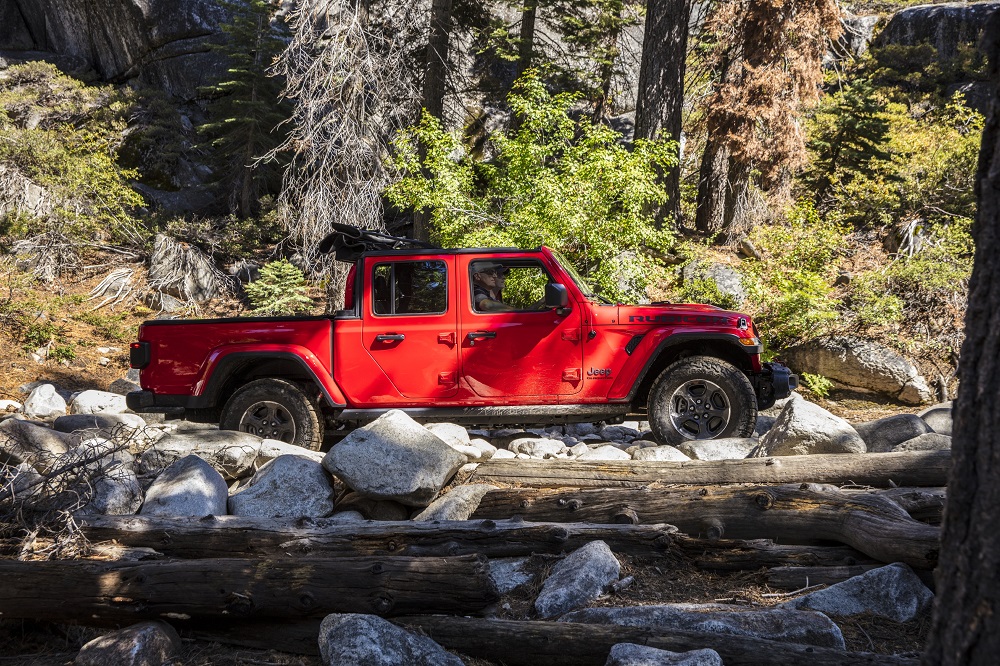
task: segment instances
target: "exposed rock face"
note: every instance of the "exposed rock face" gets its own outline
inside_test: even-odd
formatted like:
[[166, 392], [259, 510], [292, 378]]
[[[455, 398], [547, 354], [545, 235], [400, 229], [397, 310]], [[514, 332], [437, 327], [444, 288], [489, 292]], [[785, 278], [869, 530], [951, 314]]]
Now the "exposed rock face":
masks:
[[822, 375], [842, 385], [889, 395], [909, 404], [918, 404], [932, 400], [932, 392], [924, 379], [912, 363], [895, 352], [876, 343], [851, 337], [834, 337], [814, 340], [786, 350], [784, 354], [789, 366], [799, 373], [805, 372]]
[[119, 82], [138, 77], [141, 82], [153, 85], [186, 99], [194, 99], [198, 87], [209, 84], [221, 65], [218, 56], [209, 52], [209, 45], [220, 33], [219, 26], [228, 20], [227, 10], [216, 0], [9, 0], [0, 0], [0, 48], [41, 51], [78, 57], [87, 62], [103, 81]]
[[717, 440], [690, 441], [682, 442], [677, 448], [692, 459], [701, 460], [715, 460], [738, 459], [746, 458], [759, 442], [753, 438], [722, 438]]
[[897, 445], [932, 431], [929, 425], [918, 416], [910, 414], [899, 414], [872, 421], [854, 425], [855, 429], [865, 442], [868, 452], [875, 453], [889, 452]]
[[206, 462], [195, 455], [188, 455], [172, 464], [157, 478], [147, 491], [145, 501], [140, 511], [140, 515], [168, 517], [178, 517], [214, 515], [227, 515], [227, 505], [228, 489], [221, 475]]
[[874, 47], [893, 45], [912, 46], [927, 42], [936, 48], [940, 60], [947, 60], [956, 56], [958, 44], [977, 44], [988, 17], [1000, 7], [1000, 2], [964, 3], [927, 4], [903, 9], [894, 15], [873, 43]]
[[430, 521], [467, 520], [478, 507], [483, 497], [491, 490], [497, 487], [486, 484], [473, 484], [456, 487], [447, 494], [431, 503], [428, 507], [412, 519], [418, 521]]
[[701, 649], [680, 653], [648, 647], [643, 645], [627, 643], [621, 643], [612, 647], [605, 666], [723, 666], [723, 662], [719, 654], [711, 649]]
[[254, 476], [248, 485], [230, 496], [228, 500], [229, 514], [238, 516], [272, 518], [281, 517], [324, 517], [332, 512], [335, 489], [333, 482], [319, 462], [291, 455], [282, 455], [264, 465]]
[[138, 624], [105, 634], [85, 644], [73, 662], [74, 666], [106, 666], [112, 664], [119, 666], [144, 666], [148, 664], [162, 664], [170, 661], [181, 652], [181, 638], [172, 627], [164, 622], [152, 621]]
[[853, 57], [859, 57], [867, 52], [879, 20], [879, 16], [873, 15], [860, 16], [844, 15], [841, 21], [843, 33], [839, 39], [836, 50], [838, 54]]
[[732, 268], [724, 264], [714, 263], [691, 262], [682, 268], [681, 273], [682, 280], [686, 283], [691, 281], [700, 280], [712, 281], [723, 295], [730, 296], [738, 302], [745, 300], [746, 294], [740, 274]]

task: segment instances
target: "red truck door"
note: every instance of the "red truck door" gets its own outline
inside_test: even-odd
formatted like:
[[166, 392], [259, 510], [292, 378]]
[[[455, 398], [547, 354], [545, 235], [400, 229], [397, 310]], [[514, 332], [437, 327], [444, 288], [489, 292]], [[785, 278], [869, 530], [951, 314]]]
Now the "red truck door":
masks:
[[[513, 404], [553, 404], [580, 391], [582, 386], [583, 345], [581, 337], [582, 319], [579, 304], [571, 302], [569, 310], [561, 313], [543, 307], [544, 287], [553, 278], [539, 258], [470, 258], [459, 256], [461, 287], [459, 294], [462, 375], [464, 387], [481, 397]], [[485, 290], [498, 299], [481, 300]]]
[[395, 257], [369, 257], [365, 259], [364, 278], [371, 288], [365, 290], [365, 302], [362, 306], [364, 347], [402, 396], [417, 399], [443, 398], [456, 394], [458, 389], [457, 309], [455, 303], [454, 257], [417, 256]]

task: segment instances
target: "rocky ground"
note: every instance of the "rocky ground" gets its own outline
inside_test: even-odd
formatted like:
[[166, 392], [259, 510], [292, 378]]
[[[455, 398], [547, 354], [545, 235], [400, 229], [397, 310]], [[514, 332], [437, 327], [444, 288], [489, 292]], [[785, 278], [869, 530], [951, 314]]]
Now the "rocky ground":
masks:
[[[582, 424], [541, 429], [468, 430], [451, 424], [419, 425], [395, 411], [322, 452], [310, 453], [282, 443], [183, 422], [147, 422], [140, 416], [126, 413], [122, 395], [103, 391], [73, 391], [47, 382], [28, 386], [20, 401], [6, 404], [0, 427], [0, 447], [7, 462], [7, 485], [30, 497], [21, 484], [42, 478], [49, 490], [69, 461], [88, 469], [87, 488], [72, 508], [78, 516], [136, 514], [149, 519], [227, 514], [262, 519], [297, 516], [360, 525], [378, 521], [468, 521], [484, 496], [498, 487], [476, 482], [477, 467], [487, 460], [516, 459], [543, 461], [557, 467], [565, 462], [676, 461], [832, 453], [850, 455], [948, 448], [951, 410], [946, 404], [917, 415], [888, 403], [871, 403], [861, 412], [856, 397], [840, 395], [823, 404], [844, 414], [861, 413], [869, 422], [850, 422], [797, 395], [759, 418], [757, 437], [698, 446], [656, 446], [642, 421], [616, 425]], [[771, 613], [765, 631], [756, 625], [749, 634], [787, 641], [791, 618], [811, 617], [815, 645], [904, 657], [918, 654], [926, 632], [931, 593], [907, 565], [895, 565], [864, 574], [888, 577], [881, 583], [863, 577], [836, 602], [770, 587], [765, 570], [725, 574], [702, 571], [684, 557], [615, 554], [600, 540], [572, 552], [490, 561], [491, 577], [500, 595], [486, 615], [500, 619], [531, 620], [548, 617], [592, 623], [621, 622], [669, 628], [692, 612], [721, 614], [714, 621], [744, 626], [762, 613]], [[175, 664], [289, 664], [346, 663], [329, 656], [346, 645], [344, 637], [370, 630], [373, 643], [383, 647], [412, 640], [412, 635], [370, 616], [355, 628], [356, 618], [331, 615], [321, 630], [326, 657], [233, 647], [164, 634], [155, 626], [118, 637], [129, 649], [140, 643], [151, 645]], [[101, 630], [23, 620], [0, 620], [0, 664], [116, 663], [86, 658], [100, 646], [89, 641], [107, 633]], [[46, 560], [65, 531], [20, 542], [9, 529], [4, 542], [6, 556]], [[500, 664], [467, 656], [449, 657], [437, 645], [422, 646], [437, 656], [425, 663]], [[601, 613], [650, 613], [649, 605], [700, 604], [696, 608], [667, 606], [654, 618], [616, 620]], [[695, 653], [691, 662], [662, 661], [653, 663], [722, 663]], [[831, 593], [838, 587], [813, 586], [807, 594]], [[89, 557], [108, 560], [108, 550], [99, 548]], [[128, 378], [119, 378], [114, 388], [127, 392]], [[65, 552], [85, 546], [68, 538]]]

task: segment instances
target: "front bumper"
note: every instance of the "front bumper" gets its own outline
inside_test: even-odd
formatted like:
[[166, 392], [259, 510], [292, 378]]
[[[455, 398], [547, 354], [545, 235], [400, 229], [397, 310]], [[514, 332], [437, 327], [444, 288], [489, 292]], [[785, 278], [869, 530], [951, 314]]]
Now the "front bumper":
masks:
[[777, 400], [789, 397], [793, 391], [799, 384], [797, 375], [793, 374], [785, 365], [775, 362], [763, 364], [763, 370], [755, 379], [755, 389], [758, 405], [758, 410], [766, 409], [774, 405]]

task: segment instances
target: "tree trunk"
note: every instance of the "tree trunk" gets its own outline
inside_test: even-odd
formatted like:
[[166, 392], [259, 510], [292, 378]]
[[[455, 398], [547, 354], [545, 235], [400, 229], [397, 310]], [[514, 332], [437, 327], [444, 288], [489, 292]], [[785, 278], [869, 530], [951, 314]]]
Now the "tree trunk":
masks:
[[558, 553], [572, 551], [594, 540], [604, 540], [613, 551], [632, 555], [663, 555], [671, 548], [673, 527], [663, 525], [601, 525], [482, 520], [431, 522], [383, 521], [354, 524], [335, 524], [320, 518], [304, 528], [295, 521], [269, 520], [222, 516], [207, 522], [199, 518], [157, 518], [141, 516], [95, 516], [86, 518], [80, 529], [91, 542], [115, 541], [124, 546], [152, 548], [172, 557], [195, 558], [228, 558], [235, 552], [257, 557], [315, 557], [402, 556], [436, 557], [478, 554], [493, 558], [525, 556], [535, 553]]
[[[680, 143], [681, 136], [688, 30], [690, 20], [691, 0], [647, 0], [646, 18], [639, 77], [638, 95], [636, 105], [635, 138], [670, 138]], [[674, 226], [680, 219], [680, 170], [678, 165], [662, 176], [669, 200], [657, 211], [656, 218], [660, 225]]]
[[848, 546], [825, 546], [779, 545], [770, 540], [700, 539], [678, 534], [671, 537], [681, 552], [690, 558], [693, 565], [700, 569], [712, 571], [754, 571], [767, 567], [835, 567], [865, 564], [880, 566], [884, 565]]
[[509, 517], [514, 510], [526, 520], [581, 522], [615, 522], [618, 516], [632, 511], [641, 521], [676, 525], [683, 533], [713, 538], [768, 538], [790, 543], [808, 543], [820, 540], [833, 540], [848, 545], [881, 562], [904, 562], [915, 568], [932, 569], [938, 561], [939, 529], [914, 520], [893, 501], [873, 495], [848, 496], [838, 492], [820, 492], [781, 486], [765, 487], [665, 488], [549, 491], [526, 489], [499, 490], [488, 492], [472, 517], [479, 518]]
[[426, 612], [477, 614], [498, 599], [485, 558], [469, 556], [450, 558], [357, 558], [294, 560], [205, 559], [131, 563], [72, 561], [21, 562], [0, 560], [0, 618], [72, 621], [96, 626], [166, 617], [185, 619], [321, 618], [332, 612], [389, 615]]
[[948, 485], [948, 506], [943, 525], [942, 561], [937, 574], [938, 588], [930, 637], [922, 663], [929, 665], [994, 665], [1000, 650], [1000, 515], [1000, 410], [996, 409], [1000, 388], [1000, 199], [1000, 17], [1000, 13], [994, 12], [983, 29], [983, 48], [989, 54], [994, 93], [988, 120], [984, 132], [977, 176], [978, 210], [973, 230], [975, 253], [965, 324], [965, 338], [959, 364], [960, 386], [954, 407], [953, 466]]
[[488, 659], [511, 666], [562, 666], [603, 666], [612, 646], [619, 643], [634, 643], [676, 652], [710, 648], [718, 652], [726, 666], [800, 666], [807, 663], [811, 666], [916, 665], [917, 660], [881, 654], [854, 653], [828, 648], [717, 633], [705, 633], [637, 627], [542, 621], [485, 620], [468, 618], [415, 616], [394, 619], [395, 623], [411, 628], [417, 628], [444, 647], [474, 657]]
[[431, 115], [439, 119], [443, 118], [444, 99], [446, 91], [446, 81], [452, 9], [452, 0], [433, 0], [431, 8], [430, 33], [426, 56], [426, 65], [423, 92], [423, 108]]
[[653, 483], [694, 484], [752, 483], [756, 484], [804, 482], [869, 485], [878, 487], [899, 486], [938, 487], [946, 482], [952, 454], [947, 451], [876, 454], [821, 454], [802, 456], [783, 456], [717, 461], [657, 462], [637, 461], [577, 461], [491, 460], [479, 465], [472, 478], [477, 482], [540, 487], [621, 487], [640, 488]]
[[519, 78], [526, 70], [530, 68], [534, 49], [535, 22], [537, 10], [537, 0], [526, 0], [523, 6], [522, 12], [518, 46], [518, 58], [515, 78]]
[[696, 228], [698, 232], [707, 235], [719, 234], [725, 227], [725, 207], [728, 179], [729, 151], [719, 137], [715, 136], [710, 127], [700, 166], [696, 208]]

